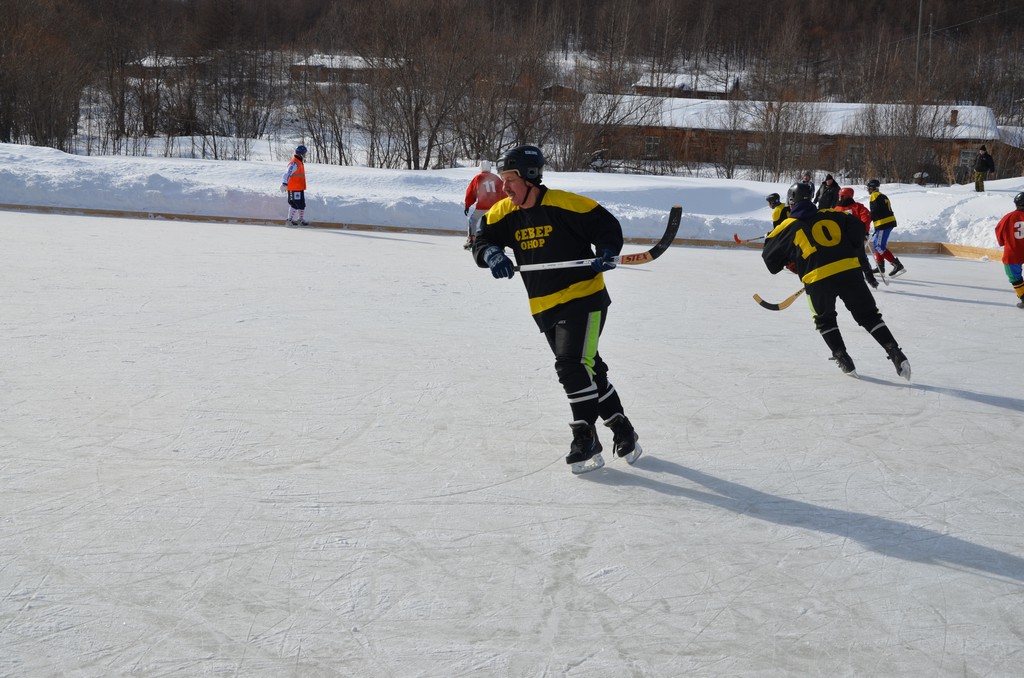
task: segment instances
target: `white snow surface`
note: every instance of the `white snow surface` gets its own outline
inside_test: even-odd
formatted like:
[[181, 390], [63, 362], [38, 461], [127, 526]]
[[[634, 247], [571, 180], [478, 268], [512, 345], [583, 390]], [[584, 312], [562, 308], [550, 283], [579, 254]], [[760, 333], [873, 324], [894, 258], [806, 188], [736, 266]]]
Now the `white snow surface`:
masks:
[[[0, 211], [0, 287], [0, 676], [412, 676], [1018, 676], [1024, 660], [1024, 406], [1017, 342], [1024, 316], [998, 262], [903, 255], [909, 272], [876, 293], [880, 309], [913, 364], [913, 382], [901, 380], [877, 344], [841, 310], [839, 322], [861, 378], [845, 377], [831, 361], [802, 300], [780, 313], [761, 309], [750, 295], [780, 301], [800, 287], [792, 274], [768, 275], [755, 249], [674, 247], [651, 264], [606, 273], [613, 303], [600, 348], [646, 452], [634, 468], [610, 458], [603, 470], [575, 478], [566, 465], [569, 411], [546, 343], [531, 320], [520, 280], [495, 280], [462, 250], [462, 236]], [[284, 212], [277, 189], [283, 164], [82, 158], [4, 145], [0, 202], [208, 214]], [[684, 204], [695, 232], [713, 223], [722, 235], [765, 215], [762, 185], [563, 174], [548, 183], [597, 195], [634, 228], [660, 231], [669, 205]], [[440, 227], [463, 220], [458, 200], [472, 169], [414, 173], [314, 167], [311, 186], [331, 190], [317, 207], [340, 221], [403, 223], [413, 213]], [[901, 236], [968, 213], [990, 232], [1021, 180], [1003, 180], [981, 197], [958, 189], [892, 189]]]
[[[247, 162], [144, 157], [104, 157], [69, 155], [50, 148], [0, 144], [0, 204], [140, 212], [144, 213], [227, 217], [243, 220], [284, 220], [288, 210], [279, 189], [288, 158]], [[732, 241], [734, 233], [745, 239], [764, 234], [771, 217], [764, 196], [774, 191], [785, 197], [790, 183], [766, 183], [757, 181], [591, 173], [562, 173], [547, 171], [544, 180], [550, 186], [581, 193], [600, 201], [620, 219], [626, 238], [657, 238], [663, 231], [666, 206], [681, 204], [685, 210], [678, 238]], [[467, 184], [479, 170], [473, 167], [439, 170], [411, 171], [325, 165], [307, 162], [307, 219], [314, 223], [464, 231], [462, 205]], [[986, 193], [975, 193], [973, 184], [943, 187], [900, 184], [883, 184], [882, 191], [889, 197], [899, 225], [891, 237], [894, 244], [901, 240], [937, 242], [995, 248], [994, 227], [1000, 216], [1014, 209], [1012, 197], [1024, 189], [1024, 177], [986, 181]], [[864, 186], [854, 185], [856, 200], [867, 203]], [[261, 158], [273, 155], [263, 147], [255, 151]], [[815, 173], [816, 185], [821, 183], [825, 173]]]

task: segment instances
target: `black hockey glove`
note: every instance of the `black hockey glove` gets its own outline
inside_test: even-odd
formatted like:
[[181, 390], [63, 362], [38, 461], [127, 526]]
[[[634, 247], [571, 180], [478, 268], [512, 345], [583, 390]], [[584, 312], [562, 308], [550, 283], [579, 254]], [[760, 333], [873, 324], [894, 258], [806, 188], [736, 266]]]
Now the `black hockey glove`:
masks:
[[597, 272], [605, 272], [613, 269], [617, 266], [613, 261], [615, 255], [608, 249], [604, 249], [601, 254], [602, 255], [591, 262], [592, 269]]
[[501, 249], [496, 246], [492, 246], [487, 249], [484, 254], [484, 259], [491, 271], [493, 278], [512, 278], [514, 275], [514, 268], [512, 262], [504, 253]]

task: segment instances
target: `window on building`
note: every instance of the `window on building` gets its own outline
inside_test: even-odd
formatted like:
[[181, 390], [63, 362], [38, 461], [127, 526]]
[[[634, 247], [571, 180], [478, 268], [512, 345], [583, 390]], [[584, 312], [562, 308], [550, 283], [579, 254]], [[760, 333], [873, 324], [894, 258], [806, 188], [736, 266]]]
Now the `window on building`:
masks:
[[846, 158], [846, 168], [850, 171], [856, 171], [864, 168], [865, 148], [863, 145], [850, 145], [847, 147]]
[[660, 157], [660, 147], [661, 141], [660, 137], [654, 136], [646, 136], [644, 142], [644, 157], [647, 159], [655, 159]]
[[762, 158], [763, 144], [759, 142], [747, 142], [745, 150], [744, 162], [749, 163], [757, 162]]

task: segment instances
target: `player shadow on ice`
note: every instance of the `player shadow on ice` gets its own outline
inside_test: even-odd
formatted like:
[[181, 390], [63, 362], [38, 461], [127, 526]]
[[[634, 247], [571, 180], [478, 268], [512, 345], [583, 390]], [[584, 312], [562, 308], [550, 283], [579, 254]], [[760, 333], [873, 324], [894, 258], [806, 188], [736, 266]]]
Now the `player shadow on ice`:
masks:
[[993, 288], [979, 287], [967, 285], [952, 285], [944, 283], [916, 283], [912, 281], [905, 281], [900, 277], [898, 290], [891, 286], [885, 290], [885, 295], [894, 295], [902, 297], [913, 297], [917, 299], [930, 299], [934, 301], [951, 301], [956, 303], [969, 304], [977, 306], [988, 306], [1013, 307], [1013, 305], [1003, 301], [984, 301], [976, 298], [954, 297], [947, 297], [937, 294], [924, 294], [920, 292], [912, 292], [904, 288], [915, 287], [931, 288], [941, 284], [950, 287], [958, 287], [1000, 294], [1001, 290]]
[[698, 484], [707, 490], [696, 489], [605, 466], [606, 471], [581, 476], [603, 484], [619, 486], [635, 486], [710, 505], [767, 522], [832, 534], [861, 543], [865, 548], [883, 555], [909, 561], [985, 573], [997, 577], [1024, 581], [1024, 559], [933, 530], [898, 521], [857, 512], [826, 507], [770, 494], [662, 459], [644, 456], [636, 466], [651, 474], [665, 474]]
[[962, 389], [944, 387], [918, 383], [907, 384], [901, 381], [892, 381], [864, 375], [859, 375], [859, 380], [886, 386], [890, 386], [930, 392], [976, 402], [1017, 412], [1024, 412], [1024, 399], [975, 392]]
[[1008, 308], [1013, 308], [1013, 305], [1003, 301], [983, 301], [978, 299], [953, 297], [936, 295], [889, 289], [883, 294], [903, 296], [946, 302], [964, 303], [974, 305], [984, 305]]
[[[381, 230], [368, 230], [365, 228], [360, 229], [337, 227], [322, 227], [314, 230], [324, 233], [328, 233], [375, 240], [389, 240], [407, 243], [411, 243], [427, 245], [436, 245], [436, 242], [397, 237], [393, 235], [387, 235], [391, 231]], [[452, 235], [452, 233], [438, 231], [437, 235]], [[462, 232], [460, 243], [465, 239], [465, 234]]]
[[962, 289], [978, 290], [985, 292], [992, 292], [996, 294], [1000, 294], [1005, 291], [1005, 287], [994, 285], [989, 286], [973, 285], [937, 280], [917, 281], [900, 277], [900, 287], [908, 286], [911, 287], [950, 287]]

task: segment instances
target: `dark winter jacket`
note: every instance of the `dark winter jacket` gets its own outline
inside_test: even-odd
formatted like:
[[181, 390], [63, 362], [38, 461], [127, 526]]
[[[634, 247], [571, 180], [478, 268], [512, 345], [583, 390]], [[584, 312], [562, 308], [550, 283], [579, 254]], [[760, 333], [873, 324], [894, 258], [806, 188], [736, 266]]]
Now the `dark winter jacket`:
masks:
[[974, 170], [980, 172], [994, 172], [995, 168], [992, 156], [986, 151], [980, 151], [975, 161]]
[[838, 201], [840, 188], [837, 182], [833, 180], [830, 186], [828, 181], [823, 182], [819, 188], [815, 196], [814, 201], [817, 205], [819, 209], [826, 209], [835, 207]]

